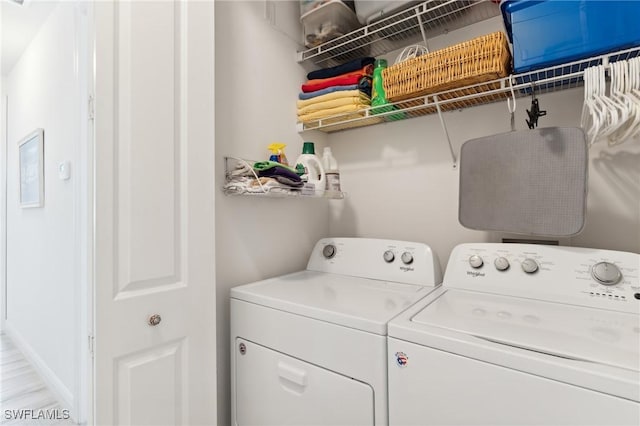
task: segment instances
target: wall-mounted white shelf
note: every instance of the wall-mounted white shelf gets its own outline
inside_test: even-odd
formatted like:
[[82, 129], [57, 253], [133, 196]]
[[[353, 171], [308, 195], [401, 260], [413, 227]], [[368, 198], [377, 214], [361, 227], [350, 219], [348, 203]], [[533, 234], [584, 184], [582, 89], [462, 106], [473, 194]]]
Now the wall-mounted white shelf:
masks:
[[255, 161], [247, 160], [235, 157], [224, 157], [225, 165], [225, 183], [222, 189], [226, 195], [237, 195], [257, 197], [280, 198], [315, 198], [342, 199], [346, 196], [344, 192], [334, 191], [317, 191], [307, 187], [296, 188], [281, 184], [276, 185], [272, 184], [263, 185], [259, 181], [259, 177], [252, 167]]
[[500, 11], [498, 5], [487, 0], [429, 0], [396, 14], [355, 30], [349, 33], [312, 48], [298, 52], [297, 62], [312, 62], [324, 68], [334, 66], [364, 56], [372, 56], [376, 57], [420, 41], [500, 15]]
[[485, 83], [477, 84], [392, 103], [397, 109], [386, 113], [372, 114], [370, 108], [332, 116], [305, 123], [298, 123], [298, 131], [319, 130], [328, 133], [346, 129], [411, 118], [444, 111], [460, 109], [489, 103], [513, 97], [519, 98], [562, 90], [583, 86], [584, 69], [601, 64], [605, 65], [618, 60], [623, 60], [640, 55], [640, 46], [633, 48], [529, 72], [514, 75]]

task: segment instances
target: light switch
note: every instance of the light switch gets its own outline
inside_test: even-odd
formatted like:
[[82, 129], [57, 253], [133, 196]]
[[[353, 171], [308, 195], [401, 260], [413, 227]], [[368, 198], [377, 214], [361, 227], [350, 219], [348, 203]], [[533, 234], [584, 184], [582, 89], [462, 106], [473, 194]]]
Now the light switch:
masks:
[[59, 179], [62, 180], [66, 180], [70, 179], [70, 162], [68, 161], [63, 161], [58, 164], [58, 171]]

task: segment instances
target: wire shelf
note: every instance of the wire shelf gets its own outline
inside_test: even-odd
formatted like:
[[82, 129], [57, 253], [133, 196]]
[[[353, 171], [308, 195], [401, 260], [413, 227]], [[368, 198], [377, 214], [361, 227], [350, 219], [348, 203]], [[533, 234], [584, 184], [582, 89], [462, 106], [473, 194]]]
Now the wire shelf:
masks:
[[225, 165], [225, 183], [222, 189], [225, 195], [237, 195], [274, 198], [313, 198], [344, 199], [346, 193], [338, 191], [318, 191], [308, 186], [297, 188], [292, 187], [282, 184], [270, 185], [261, 183], [260, 179], [253, 169], [252, 165], [256, 162], [235, 157], [224, 157]]
[[364, 56], [372, 56], [376, 57], [411, 44], [484, 20], [500, 15], [500, 11], [498, 5], [487, 0], [429, 0], [406, 10], [356, 30], [315, 47], [298, 52], [298, 62], [310, 61], [324, 68], [334, 66]]
[[583, 85], [584, 70], [589, 67], [602, 64], [606, 66], [613, 62], [640, 56], [640, 46], [633, 48], [533, 71], [518, 74], [484, 83], [472, 85], [388, 104], [394, 106], [394, 110], [374, 115], [371, 108], [324, 118], [304, 123], [298, 123], [298, 131], [319, 130], [328, 133], [346, 129], [411, 118], [436, 113], [439, 106], [442, 111], [461, 109], [503, 100], [511, 96], [518, 98], [530, 96], [533, 91], [536, 95], [580, 87]]

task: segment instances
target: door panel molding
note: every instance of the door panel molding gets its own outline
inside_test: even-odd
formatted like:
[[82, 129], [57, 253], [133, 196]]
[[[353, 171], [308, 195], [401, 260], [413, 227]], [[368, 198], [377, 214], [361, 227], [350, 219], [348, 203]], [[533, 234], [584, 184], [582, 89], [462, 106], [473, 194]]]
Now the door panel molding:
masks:
[[[114, 291], [114, 298], [132, 297], [139, 294], [146, 295], [147, 291], [166, 290], [187, 285], [182, 279], [184, 253], [182, 249], [183, 216], [181, 209], [184, 180], [182, 174], [181, 154], [186, 143], [183, 122], [184, 91], [181, 66], [186, 63], [186, 53], [180, 43], [186, 39], [186, 26], [182, 24], [183, 7], [180, 2], [116, 2], [114, 19], [115, 25], [114, 64], [115, 68], [114, 113], [114, 174], [116, 178], [114, 185], [115, 274], [118, 278]], [[135, 29], [144, 28], [144, 33]]]
[[[148, 350], [122, 356], [115, 360], [115, 379], [116, 403], [114, 407], [114, 417], [119, 425], [142, 425], [187, 424], [186, 414], [188, 410], [186, 397], [187, 393], [187, 367], [186, 363], [187, 339], [185, 338]], [[153, 394], [149, 395], [147, 387], [153, 388]], [[138, 395], [142, 388], [146, 391], [143, 395]], [[154, 404], [150, 407], [143, 403]]]

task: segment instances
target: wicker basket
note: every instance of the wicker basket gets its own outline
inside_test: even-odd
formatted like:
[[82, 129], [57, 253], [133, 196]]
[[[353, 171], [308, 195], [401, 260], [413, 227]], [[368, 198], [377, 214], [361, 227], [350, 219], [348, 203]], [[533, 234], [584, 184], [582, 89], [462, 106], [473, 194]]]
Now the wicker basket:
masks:
[[511, 56], [506, 35], [500, 31], [490, 34], [396, 64], [382, 71], [383, 83], [387, 99], [393, 102], [426, 95], [465, 86], [484, 82], [508, 76], [511, 70]]

